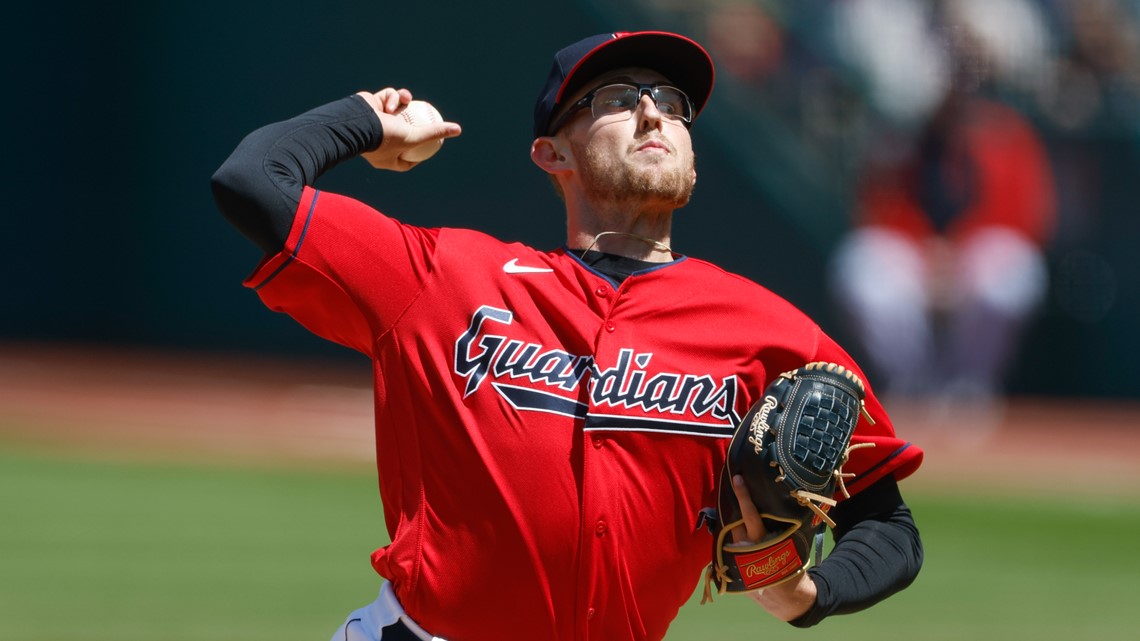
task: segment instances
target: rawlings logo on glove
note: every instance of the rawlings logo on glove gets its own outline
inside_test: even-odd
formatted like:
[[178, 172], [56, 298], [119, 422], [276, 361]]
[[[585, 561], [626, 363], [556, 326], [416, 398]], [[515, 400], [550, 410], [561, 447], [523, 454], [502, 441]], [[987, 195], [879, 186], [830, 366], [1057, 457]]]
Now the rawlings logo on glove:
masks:
[[[799, 575], [808, 567], [813, 539], [823, 531], [823, 523], [835, 527], [826, 512], [837, 503], [833, 498], [837, 490], [847, 497], [842, 468], [852, 448], [850, 441], [861, 414], [871, 420], [864, 407], [865, 389], [861, 380], [851, 371], [834, 363], [814, 362], [776, 378], [740, 422], [730, 443], [719, 483], [718, 523], [712, 561], [707, 573], [703, 603], [711, 599], [714, 583], [718, 592], [744, 592], [776, 585]], [[735, 475], [741, 475], [754, 505], [762, 518], [766, 534], [759, 542], [734, 543], [730, 533], [739, 528], [743, 534], [744, 520], [731, 482]]]

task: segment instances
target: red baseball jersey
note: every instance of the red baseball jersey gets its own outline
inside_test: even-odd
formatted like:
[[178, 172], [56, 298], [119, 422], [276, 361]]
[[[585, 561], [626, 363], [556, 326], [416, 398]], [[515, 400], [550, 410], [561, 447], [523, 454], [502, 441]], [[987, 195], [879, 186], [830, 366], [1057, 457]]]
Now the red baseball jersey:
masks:
[[[716, 480], [733, 426], [776, 375], [814, 360], [834, 361], [858, 371], [852, 359], [799, 310], [754, 282], [685, 256], [616, 284], [562, 249], [546, 252], [461, 229], [427, 229], [402, 224], [351, 198], [306, 188], [284, 251], [266, 260], [246, 282], [272, 310], [287, 313], [314, 333], [366, 354], [374, 363], [379, 486], [390, 543], [372, 554], [372, 564], [392, 585], [407, 613], [433, 634], [458, 641], [499, 641], [503, 639], [658, 640], [691, 594], [710, 560], [712, 535], [698, 523], [701, 509], [716, 505]], [[855, 441], [875, 441], [878, 447], [858, 451], [846, 468], [860, 475], [847, 486], [854, 491], [889, 473], [903, 478], [920, 464], [921, 450], [895, 438], [890, 421], [872, 393], [866, 405], [877, 424], [860, 423]]]

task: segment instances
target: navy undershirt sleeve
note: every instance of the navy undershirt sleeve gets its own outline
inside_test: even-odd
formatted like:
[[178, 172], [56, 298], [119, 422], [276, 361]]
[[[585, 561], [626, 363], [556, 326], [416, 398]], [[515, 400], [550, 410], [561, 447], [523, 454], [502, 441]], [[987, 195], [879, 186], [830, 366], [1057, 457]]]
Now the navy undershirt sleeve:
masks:
[[794, 626], [804, 628], [815, 625], [830, 615], [852, 613], [868, 608], [910, 585], [918, 574], [923, 561], [923, 546], [911, 512], [902, 499], [897, 483], [893, 477], [886, 477], [835, 507], [830, 513], [837, 526], [833, 531], [835, 546], [829, 555], [817, 566], [808, 570], [818, 589], [816, 604], [801, 617], [790, 622]]
[[281, 250], [289, 234], [304, 186], [313, 184], [319, 176], [342, 161], [377, 148], [382, 140], [382, 128], [373, 110], [363, 98], [353, 95], [309, 111], [291, 119], [261, 127], [247, 136], [213, 175], [211, 185], [216, 203], [223, 216], [245, 236], [269, 255]]

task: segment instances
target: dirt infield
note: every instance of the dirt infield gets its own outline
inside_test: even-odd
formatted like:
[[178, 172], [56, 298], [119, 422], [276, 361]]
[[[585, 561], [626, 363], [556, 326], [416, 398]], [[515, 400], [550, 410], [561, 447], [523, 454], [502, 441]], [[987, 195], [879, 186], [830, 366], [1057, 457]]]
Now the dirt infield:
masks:
[[[298, 362], [265, 358], [52, 345], [0, 344], [0, 439], [82, 449], [89, 452], [157, 458], [189, 456], [220, 460], [322, 465], [369, 464], [373, 460], [372, 401], [368, 364]], [[1140, 494], [1140, 403], [1018, 398], [984, 411], [976, 406], [887, 403], [899, 433], [926, 450], [926, 461], [912, 482], [930, 487], [1000, 483], [1035, 491], [1101, 491]]]
[[0, 437], [100, 451], [165, 456], [209, 456], [224, 459], [253, 459], [324, 462], [370, 462], [374, 458], [370, 377], [367, 361], [359, 367], [228, 355], [198, 354], [66, 346], [8, 345], [0, 346]]

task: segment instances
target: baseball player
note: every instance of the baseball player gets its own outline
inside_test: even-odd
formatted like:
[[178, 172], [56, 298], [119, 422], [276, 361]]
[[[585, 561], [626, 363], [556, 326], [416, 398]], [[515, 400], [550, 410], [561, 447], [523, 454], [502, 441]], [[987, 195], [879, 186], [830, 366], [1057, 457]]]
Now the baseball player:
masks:
[[[355, 199], [314, 188], [316, 178], [340, 161], [360, 155], [376, 168], [403, 172], [416, 166], [400, 156], [427, 141], [457, 137], [462, 131], [454, 122], [412, 126], [397, 115], [413, 95], [393, 88], [351, 95], [249, 134], [212, 178], [218, 208], [267, 255], [246, 282], [271, 310], [287, 313], [314, 333], [363, 353], [374, 364], [379, 488], [390, 542], [370, 557], [383, 582], [376, 601], [350, 614], [333, 639], [446, 639], [453, 641], [557, 639], [660, 640], [708, 565], [712, 537], [700, 516], [716, 503], [716, 481], [734, 425], [775, 376], [809, 361], [829, 360], [861, 373], [852, 359], [809, 318], [764, 287], [672, 249], [671, 216], [688, 201], [696, 179], [690, 133], [713, 88], [714, 64], [701, 45], [675, 33], [639, 32], [595, 35], [560, 49], [535, 105], [532, 160], [552, 178], [566, 205], [567, 245], [549, 251], [503, 242], [473, 230], [408, 226]], [[836, 546], [827, 559], [797, 580], [751, 595], [767, 611], [796, 625], [809, 626], [832, 614], [863, 609], [911, 583], [921, 564], [922, 544], [896, 482], [919, 466], [922, 451], [897, 438], [882, 405], [869, 393], [866, 407], [875, 422], [861, 421], [853, 441], [876, 445], [856, 451], [846, 467], [851, 498], [834, 507]], [[748, 535], [763, 530], [752, 508]]]

